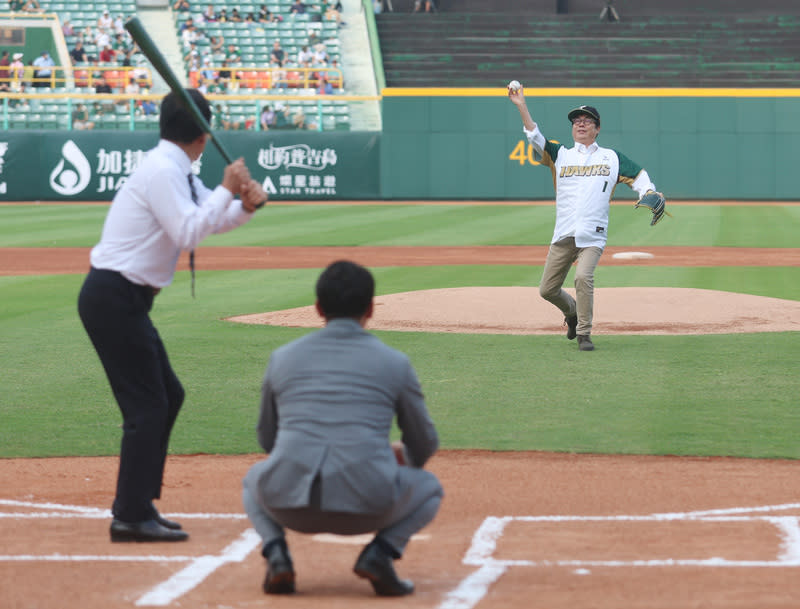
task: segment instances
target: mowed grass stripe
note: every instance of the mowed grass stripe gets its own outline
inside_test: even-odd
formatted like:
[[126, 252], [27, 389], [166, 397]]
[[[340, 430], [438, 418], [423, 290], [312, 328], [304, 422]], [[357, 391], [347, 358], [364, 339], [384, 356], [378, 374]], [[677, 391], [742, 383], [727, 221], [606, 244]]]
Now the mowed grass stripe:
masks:
[[[395, 206], [343, 205], [295, 206], [274, 204], [261, 211], [249, 224], [230, 233], [210, 236], [203, 246], [307, 246], [390, 245], [544, 245], [551, 241], [555, 213], [552, 206], [468, 205], [403, 205]], [[666, 245], [736, 247], [796, 247], [800, 221], [800, 206], [757, 205], [747, 206], [676, 206], [670, 209], [674, 217], [664, 219], [655, 227], [649, 226], [649, 212], [630, 205], [613, 205], [610, 214], [609, 245], [640, 247]], [[15, 206], [0, 206], [0, 247], [90, 247], [99, 240], [107, 206], [41, 205]]]

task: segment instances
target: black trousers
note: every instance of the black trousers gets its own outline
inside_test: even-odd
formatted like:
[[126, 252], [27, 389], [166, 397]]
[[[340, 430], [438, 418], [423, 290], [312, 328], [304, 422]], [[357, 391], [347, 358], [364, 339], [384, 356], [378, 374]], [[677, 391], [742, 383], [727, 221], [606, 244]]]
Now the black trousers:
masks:
[[155, 293], [152, 288], [132, 283], [118, 272], [92, 268], [85, 279], [78, 298], [78, 311], [85, 329], [101, 361], [123, 418], [123, 425], [116, 495], [112, 508], [115, 517], [126, 522], [136, 522], [151, 518], [156, 514], [151, 500], [159, 499], [170, 434], [185, 396], [184, 389], [171, 366], [162, 341], [149, 316]]

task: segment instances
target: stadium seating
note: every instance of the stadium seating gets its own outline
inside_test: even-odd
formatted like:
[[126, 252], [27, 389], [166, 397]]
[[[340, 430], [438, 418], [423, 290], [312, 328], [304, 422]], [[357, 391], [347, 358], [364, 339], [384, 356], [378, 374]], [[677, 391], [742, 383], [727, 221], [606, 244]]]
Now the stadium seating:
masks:
[[[268, 23], [222, 22], [202, 22], [195, 11], [174, 13], [176, 35], [180, 42], [180, 32], [190, 15], [204, 35], [196, 44], [199, 54], [208, 54], [211, 59], [204, 67], [217, 75], [226, 57], [226, 52], [211, 53], [208, 48], [211, 37], [224, 39], [223, 51], [230, 45], [235, 46], [242, 60], [231, 66], [232, 85], [225, 93], [249, 96], [261, 94], [279, 95], [288, 93], [294, 95], [315, 95], [320, 71], [299, 67], [293, 63], [302, 46], [314, 47], [312, 36], [324, 44], [331, 61], [341, 61], [337, 26], [334, 21], [316, 18], [313, 13], [290, 15], [291, 0], [280, 0], [266, 3], [271, 12], [283, 19], [279, 22]], [[349, 119], [347, 103], [328, 104], [288, 101], [290, 115], [302, 109], [306, 116], [317, 115], [326, 116], [331, 111], [330, 117], [323, 121], [314, 121], [324, 130], [329, 127], [339, 129], [349, 128], [349, 120], [336, 120], [344, 112]], [[260, 107], [268, 104], [254, 100], [244, 105], [228, 101], [223, 103], [233, 122], [253, 121], [260, 114]], [[261, 2], [228, 0], [213, 3], [217, 12], [224, 9], [228, 15], [237, 7], [243, 17], [250, 13], [257, 15]], [[288, 60], [283, 77], [270, 69], [270, 55], [275, 40], [280, 42]], [[336, 91], [342, 92], [341, 72], [335, 66], [326, 72]], [[198, 73], [186, 60], [185, 69], [190, 83], [196, 86]]]
[[[334, 21], [317, 21], [311, 14], [292, 16], [289, 11], [292, 0], [270, 0], [268, 6], [273, 13], [284, 17], [282, 22], [249, 27], [244, 23], [208, 23], [203, 25], [206, 34], [224, 36], [226, 45], [233, 42], [239, 49], [243, 61], [234, 73], [234, 80], [240, 79], [235, 89], [225, 92], [241, 94], [243, 103], [225, 103], [233, 118], [256, 128], [256, 119], [262, 106], [272, 102], [259, 101], [256, 96], [268, 94], [315, 95], [316, 74], [302, 69], [287, 69], [287, 80], [283, 83], [275, 82], [267, 68], [273, 41], [279, 39], [288, 57], [294, 57], [301, 46], [311, 42], [310, 33], [325, 43], [329, 57], [338, 61], [340, 56], [337, 26]], [[71, 120], [71, 112], [78, 103], [86, 103], [96, 129], [158, 129], [158, 117], [137, 112], [131, 118], [128, 105], [104, 102], [111, 110], [100, 113], [100, 104], [85, 96], [93, 94], [98, 65], [104, 70], [107, 82], [118, 92], [123, 90], [131, 72], [113, 64], [75, 64], [74, 79], [68, 87], [63, 69], [59, 70], [54, 88], [29, 88], [27, 92], [38, 94], [29, 107], [19, 108], [8, 106], [8, 129], [67, 128]], [[69, 18], [76, 34], [64, 37], [68, 48], [73, 48], [79, 32], [88, 26], [94, 28], [103, 10], [108, 9], [111, 17], [136, 15], [136, 0], [63, 0], [49, 3], [43, 0], [42, 5], [46, 11], [58, 14], [62, 20]], [[324, 106], [332, 113], [329, 121], [314, 121], [321, 125], [339, 129], [349, 128], [349, 110], [347, 102], [343, 100]], [[229, 14], [237, 6], [243, 16], [251, 12], [256, 13], [263, 2], [256, 0], [233, 1], [213, 2], [217, 10], [226, 9]], [[321, 99], [313, 110], [304, 103], [289, 103], [291, 114], [303, 109], [308, 116], [321, 114]], [[337, 92], [343, 92], [341, 72], [336, 66], [327, 71]], [[174, 11], [176, 37], [180, 46], [179, 28], [190, 14]], [[87, 54], [95, 56], [100, 52], [91, 40], [83, 43]], [[134, 66], [147, 66], [146, 58], [137, 52], [131, 59]], [[204, 50], [208, 45], [208, 37], [197, 45]], [[206, 6], [206, 2], [199, 2], [198, 11]], [[225, 55], [217, 55], [220, 64]], [[151, 82], [148, 70], [147, 83]]]
[[631, 15], [616, 23], [601, 22], [596, 14], [547, 15], [511, 11], [490, 13], [443, 12], [432, 14], [384, 13], [376, 17], [387, 85], [394, 87], [444, 86], [473, 87], [499, 86], [515, 78], [536, 87], [794, 87], [800, 80], [800, 15], [740, 14], [732, 12], [655, 15]]

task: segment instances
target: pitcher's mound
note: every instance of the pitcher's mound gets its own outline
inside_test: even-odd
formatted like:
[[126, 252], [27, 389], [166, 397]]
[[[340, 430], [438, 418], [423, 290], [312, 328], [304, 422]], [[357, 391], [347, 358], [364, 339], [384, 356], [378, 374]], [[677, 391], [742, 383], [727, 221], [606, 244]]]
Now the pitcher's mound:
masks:
[[[773, 298], [711, 290], [679, 288], [600, 288], [595, 290], [593, 334], [699, 334], [800, 331], [800, 302]], [[555, 307], [541, 298], [536, 287], [464, 287], [458, 288], [426, 290], [384, 295], [375, 297], [375, 312], [368, 329], [431, 332], [517, 334], [555, 334], [564, 332], [563, 317]], [[312, 306], [233, 317], [229, 321], [295, 327], [322, 327], [322, 321]]]

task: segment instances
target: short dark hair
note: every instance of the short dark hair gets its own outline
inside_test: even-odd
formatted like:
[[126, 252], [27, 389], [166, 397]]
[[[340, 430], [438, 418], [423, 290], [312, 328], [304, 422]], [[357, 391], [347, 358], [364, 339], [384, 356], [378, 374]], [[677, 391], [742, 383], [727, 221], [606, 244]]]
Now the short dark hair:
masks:
[[323, 313], [326, 319], [346, 317], [358, 319], [367, 312], [374, 296], [375, 283], [372, 275], [368, 269], [351, 261], [339, 260], [329, 265], [320, 276], [316, 285], [316, 296]]
[[[159, 123], [160, 138], [179, 143], [190, 143], [201, 136], [204, 132], [174, 92], [170, 92], [162, 99]], [[207, 122], [211, 120], [211, 112], [208, 100], [196, 89], [190, 88], [185, 90], [197, 105]]]

